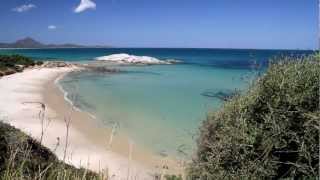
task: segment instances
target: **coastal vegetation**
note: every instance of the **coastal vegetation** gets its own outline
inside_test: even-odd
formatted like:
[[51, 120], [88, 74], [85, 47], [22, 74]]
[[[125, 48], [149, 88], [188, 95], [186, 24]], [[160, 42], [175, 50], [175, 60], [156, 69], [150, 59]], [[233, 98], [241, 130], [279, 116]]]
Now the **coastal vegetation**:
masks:
[[103, 175], [88, 170], [83, 168], [76, 168], [61, 161], [56, 157], [52, 151], [43, 146], [37, 141], [19, 130], [7, 124], [0, 121], [0, 179], [6, 180], [19, 179], [65, 179], [106, 179]]
[[247, 91], [241, 95], [236, 95], [230, 100], [226, 102], [220, 110], [208, 115], [207, 119], [203, 123], [200, 129], [200, 135], [197, 142], [198, 146], [196, 156], [188, 169], [188, 175], [190, 179], [258, 179], [273, 178], [277, 179], [282, 178], [303, 178], [314, 179], [318, 177], [319, 173], [319, 131], [320, 115], [319, 102], [320, 70], [320, 54], [303, 57], [284, 57], [272, 62], [266, 72], [253, 83]]
[[6, 75], [12, 74], [17, 72], [21, 72], [26, 68], [31, 67], [37, 65], [41, 65], [44, 63], [41, 61], [35, 61], [30, 58], [24, 56], [16, 55], [0, 55], [0, 77]]

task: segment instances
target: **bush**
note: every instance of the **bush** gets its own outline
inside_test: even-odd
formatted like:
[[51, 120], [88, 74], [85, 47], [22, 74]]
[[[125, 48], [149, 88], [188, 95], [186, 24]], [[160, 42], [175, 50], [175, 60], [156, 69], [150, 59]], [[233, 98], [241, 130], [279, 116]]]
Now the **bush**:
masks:
[[198, 139], [198, 148], [196, 156], [188, 169], [188, 174], [191, 179], [208, 179], [273, 178], [313, 178], [318, 177], [319, 171], [319, 125], [320, 121], [319, 98], [320, 74], [320, 55], [313, 55], [308, 57], [298, 58], [283, 58], [275, 63], [271, 63], [265, 74], [254, 83], [245, 94], [236, 96], [229, 101], [225, 103], [222, 109], [208, 116], [204, 122], [200, 130], [200, 136]]
[[31, 59], [30, 58], [18, 55], [10, 55], [12, 56], [6, 55], [0, 55], [0, 63], [5, 66], [10, 67], [15, 67], [15, 65], [22, 65], [27, 67], [30, 66], [34, 66], [36, 62]]
[[14, 74], [12, 73], [21, 72], [26, 68], [32, 66], [38, 65], [42, 65], [44, 63], [41, 61], [35, 61], [27, 57], [22, 56], [18, 55], [0, 55], [0, 76]]
[[6, 180], [17, 179], [82, 179], [105, 179], [101, 173], [101, 175], [91, 171], [82, 168], [80, 169], [76, 168], [61, 161], [48, 149], [44, 147], [38, 142], [20, 131], [11, 126], [4, 123], [0, 122], [0, 179]]

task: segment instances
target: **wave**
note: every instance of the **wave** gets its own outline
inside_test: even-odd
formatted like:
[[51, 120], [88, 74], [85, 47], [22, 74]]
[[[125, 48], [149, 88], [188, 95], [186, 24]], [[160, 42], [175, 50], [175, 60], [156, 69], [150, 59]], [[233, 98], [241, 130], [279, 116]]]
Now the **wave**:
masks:
[[182, 61], [174, 60], [175, 59], [161, 60], [153, 57], [147, 56], [136, 56], [123, 53], [121, 54], [114, 54], [106, 56], [103, 56], [95, 58], [95, 60], [100, 61], [105, 61], [120, 64], [142, 64], [146, 65], [161, 64], [173, 64], [181, 62]]
[[63, 88], [60, 82], [66, 75], [67, 74], [63, 74], [54, 81], [55, 84], [63, 94], [65, 101], [71, 105], [73, 109], [79, 112], [83, 112], [89, 115], [91, 118], [96, 119], [97, 119], [96, 116], [86, 111], [82, 110], [75, 105], [72, 101], [72, 100], [69, 99], [68, 96], [69, 93]]

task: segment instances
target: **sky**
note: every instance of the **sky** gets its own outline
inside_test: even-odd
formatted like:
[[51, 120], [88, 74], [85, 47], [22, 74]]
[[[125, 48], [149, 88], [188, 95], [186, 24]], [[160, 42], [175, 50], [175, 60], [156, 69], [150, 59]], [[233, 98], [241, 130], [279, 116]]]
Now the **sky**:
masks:
[[246, 48], [269, 49], [315, 49], [317, 45], [318, 17], [317, 0], [0, 0], [0, 42], [12, 42], [28, 36], [44, 43], [74, 43], [88, 45], [109, 45], [117, 47], [175, 47], [198, 48]]

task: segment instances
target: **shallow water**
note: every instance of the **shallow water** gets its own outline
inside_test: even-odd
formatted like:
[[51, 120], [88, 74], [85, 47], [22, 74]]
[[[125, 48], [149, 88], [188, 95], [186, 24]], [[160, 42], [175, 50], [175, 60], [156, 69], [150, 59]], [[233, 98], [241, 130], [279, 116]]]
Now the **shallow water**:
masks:
[[61, 85], [69, 94], [69, 98], [73, 99], [76, 106], [95, 115], [101, 124], [110, 127], [117, 123], [119, 131], [128, 135], [134, 143], [148, 147], [157, 153], [181, 156], [185, 153], [190, 154], [195, 146], [195, 137], [197, 136], [198, 128], [208, 112], [216, 110], [224, 103], [218, 98], [204, 95], [219, 93], [231, 92], [236, 89], [243, 90], [248, 86], [248, 80], [254, 77], [253, 64], [260, 65], [259, 71], [263, 71], [267, 65], [268, 59], [276, 55], [309, 54], [310, 51], [251, 50], [203, 49], [39, 49], [37, 50], [0, 50], [0, 54], [8, 54], [17, 53], [40, 59], [62, 59], [72, 61], [89, 62], [96, 57], [117, 53], [123, 53], [152, 56], [161, 59], [174, 59], [183, 61], [183, 64], [169, 65], [139, 66], [119, 66], [122, 72], [113, 74], [105, 74], [90, 72], [71, 73], [61, 81]]

